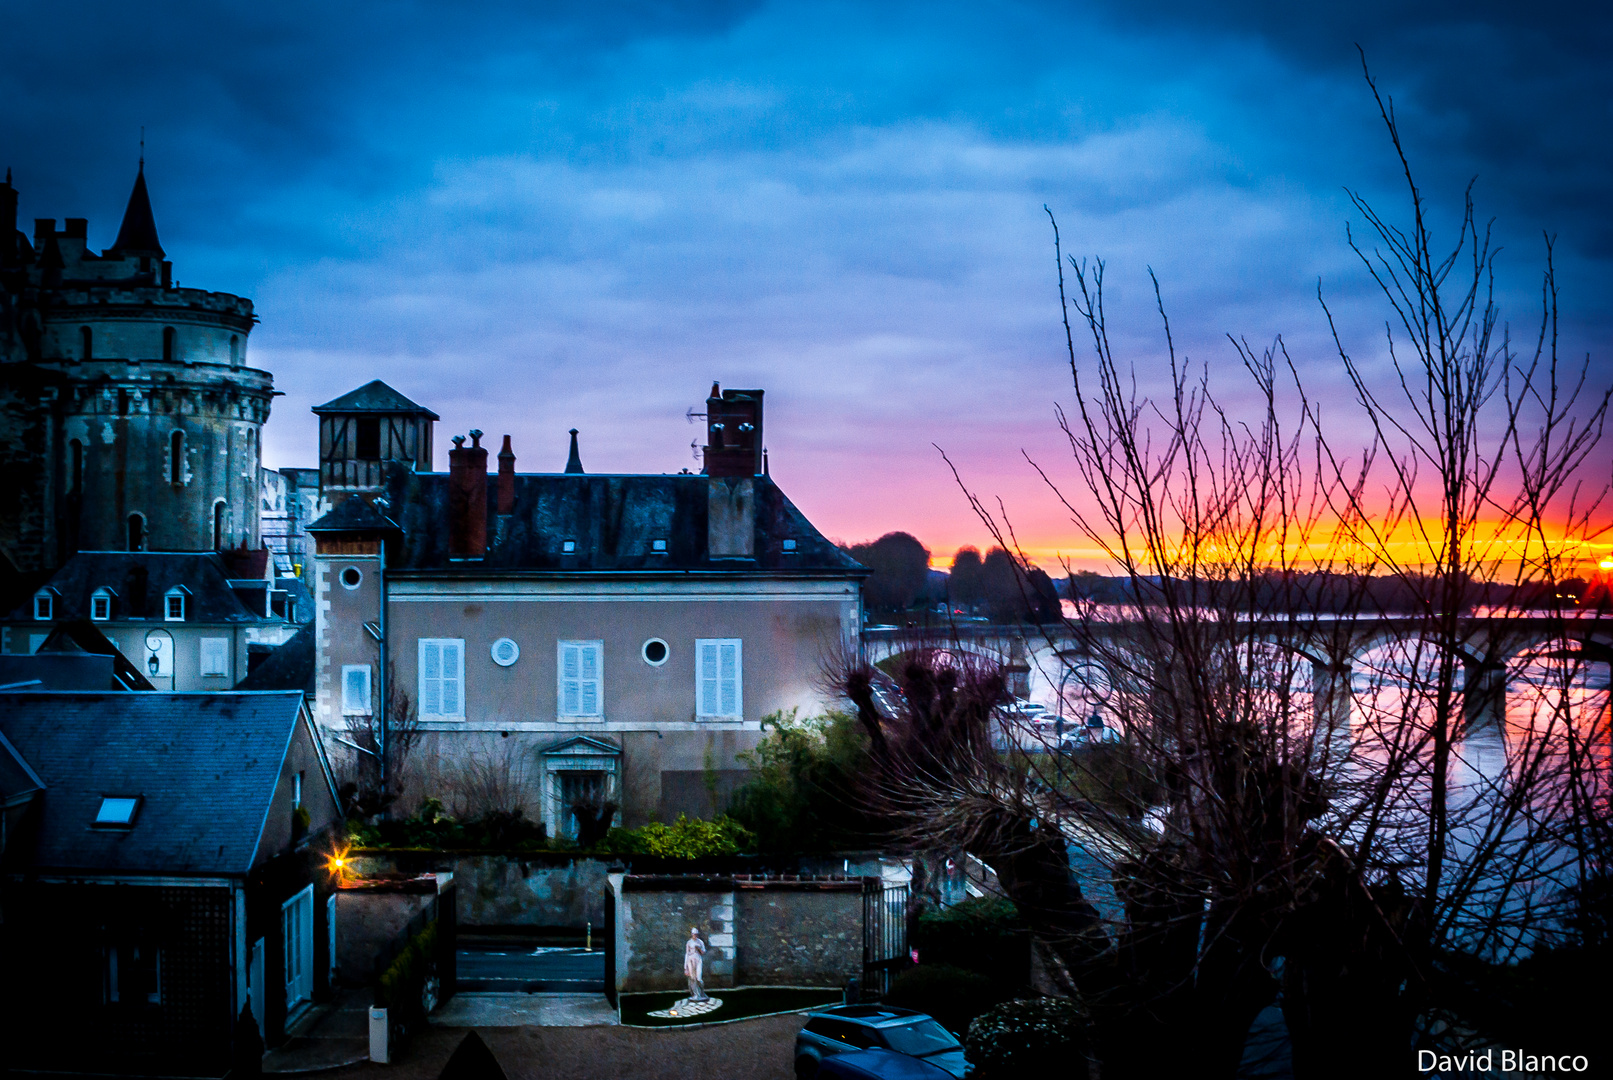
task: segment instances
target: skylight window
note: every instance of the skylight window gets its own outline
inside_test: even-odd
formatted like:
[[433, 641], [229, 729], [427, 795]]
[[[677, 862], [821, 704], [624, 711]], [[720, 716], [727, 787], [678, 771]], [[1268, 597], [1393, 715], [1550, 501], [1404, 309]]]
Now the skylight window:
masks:
[[576, 542], [573, 540], [564, 540], [562, 546], [562, 552], [568, 554], [576, 552]]
[[667, 553], [667, 541], [664, 539], [654, 539], [652, 542], [652, 551], [655, 553]]
[[139, 797], [120, 797], [109, 796], [103, 797], [94, 822], [98, 827], [131, 827], [133, 823], [141, 801]]
[[797, 547], [797, 541], [794, 539], [784, 539], [782, 543], [783, 552], [794, 552]]

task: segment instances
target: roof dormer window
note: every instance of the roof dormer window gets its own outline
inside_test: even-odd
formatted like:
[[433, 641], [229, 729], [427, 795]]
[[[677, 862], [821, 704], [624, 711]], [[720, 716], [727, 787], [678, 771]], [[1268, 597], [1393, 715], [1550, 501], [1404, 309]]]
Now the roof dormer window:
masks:
[[99, 828], [132, 828], [141, 802], [141, 797], [105, 796], [101, 801], [93, 825]]
[[188, 591], [182, 586], [176, 586], [168, 591], [164, 597], [164, 621], [185, 621], [187, 617], [187, 605]]
[[34, 596], [34, 619], [40, 621], [51, 621], [54, 617], [54, 606], [55, 592], [47, 587], [38, 591]]
[[92, 621], [103, 622], [111, 619], [111, 606], [115, 593], [109, 588], [104, 586], [95, 590], [91, 597], [90, 606], [90, 616]]

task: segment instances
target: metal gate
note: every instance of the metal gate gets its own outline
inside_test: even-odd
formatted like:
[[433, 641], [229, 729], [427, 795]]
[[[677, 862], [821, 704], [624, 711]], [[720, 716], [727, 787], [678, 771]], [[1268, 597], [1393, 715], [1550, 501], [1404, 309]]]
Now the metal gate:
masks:
[[886, 995], [894, 975], [910, 964], [907, 941], [907, 908], [909, 889], [908, 885], [888, 886], [875, 879], [868, 881], [863, 894], [864, 919], [863, 993], [876, 998]]

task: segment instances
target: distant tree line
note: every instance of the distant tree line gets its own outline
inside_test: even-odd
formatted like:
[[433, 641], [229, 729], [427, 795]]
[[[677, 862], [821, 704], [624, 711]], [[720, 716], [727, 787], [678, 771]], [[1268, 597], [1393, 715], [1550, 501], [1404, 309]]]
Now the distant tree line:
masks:
[[[873, 541], [843, 546], [844, 550], [873, 572], [864, 584], [864, 600], [869, 611], [895, 617], [921, 608], [944, 617], [985, 617], [996, 623], [1049, 623], [1061, 619], [1061, 598], [1098, 604], [1155, 603], [1166, 590], [1166, 583], [1159, 579], [1105, 576], [1088, 570], [1071, 572], [1056, 582], [1038, 566], [1017, 564], [1014, 556], [998, 545], [985, 552], [968, 545], [955, 552], [949, 573], [930, 570], [931, 551], [913, 535], [898, 530]], [[1341, 615], [1361, 610], [1377, 613], [1414, 615], [1425, 613], [1426, 582], [1415, 572], [1366, 577], [1336, 572], [1272, 571], [1238, 587], [1255, 590], [1257, 603], [1281, 596], [1298, 610]], [[1470, 582], [1464, 594], [1469, 609], [1493, 606], [1515, 609], [1548, 608], [1565, 599], [1581, 606], [1608, 606], [1607, 583], [1571, 578], [1554, 583]]]
[[943, 608], [948, 615], [983, 616], [1000, 623], [1051, 622], [1060, 618], [1059, 592], [1050, 576], [1038, 567], [1016, 565], [1015, 557], [1001, 547], [991, 547], [983, 557], [978, 549], [969, 545], [957, 550], [949, 574], [930, 571], [931, 552], [919, 540], [905, 532], [891, 532], [874, 541], [844, 546], [843, 550], [872, 571], [864, 586], [864, 601], [870, 611], [893, 615], [909, 612], [919, 605], [928, 610]]

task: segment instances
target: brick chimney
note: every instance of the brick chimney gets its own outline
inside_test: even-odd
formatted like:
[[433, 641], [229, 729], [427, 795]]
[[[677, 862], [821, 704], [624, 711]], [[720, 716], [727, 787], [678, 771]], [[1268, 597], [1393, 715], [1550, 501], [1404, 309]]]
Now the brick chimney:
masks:
[[722, 390], [715, 381], [707, 401], [708, 442], [704, 450], [704, 474], [713, 477], [753, 477], [763, 474], [763, 390]]
[[497, 504], [497, 514], [502, 516], [512, 514], [514, 505], [514, 483], [516, 458], [513, 452], [510, 435], [503, 435], [502, 447], [498, 455]]
[[472, 446], [465, 448], [463, 435], [453, 437], [454, 449], [450, 451], [449, 501], [450, 531], [449, 555], [452, 560], [480, 560], [485, 556], [487, 533], [487, 449], [480, 446], [481, 430], [471, 430]]

